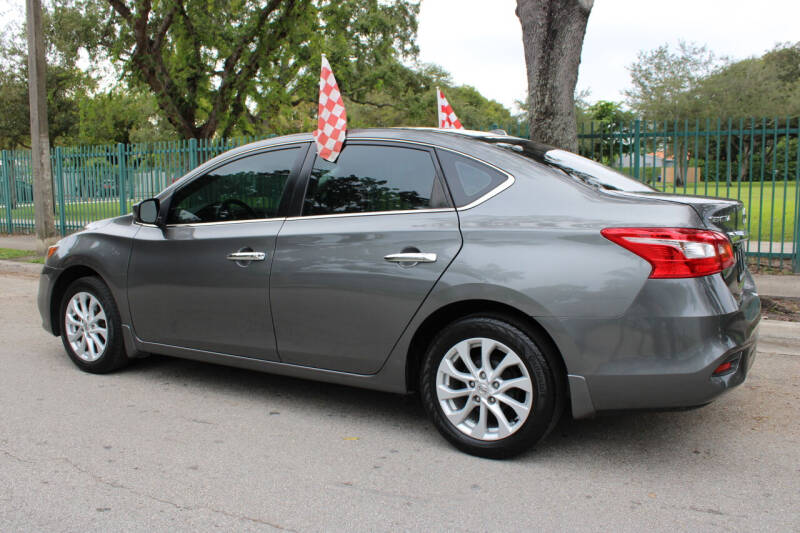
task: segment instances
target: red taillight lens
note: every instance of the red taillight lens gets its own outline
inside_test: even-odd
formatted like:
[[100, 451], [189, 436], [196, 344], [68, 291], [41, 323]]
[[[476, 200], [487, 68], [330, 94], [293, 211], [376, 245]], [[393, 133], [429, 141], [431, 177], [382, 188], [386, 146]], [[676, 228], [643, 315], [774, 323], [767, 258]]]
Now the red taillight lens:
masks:
[[601, 231], [603, 236], [648, 261], [653, 266], [649, 278], [682, 278], [706, 276], [717, 273], [732, 266], [735, 262], [732, 245], [724, 234], [713, 231], [688, 228], [608, 228]]
[[730, 371], [732, 368], [732, 362], [728, 361], [728, 362], [723, 363], [718, 366], [713, 373], [715, 375], [721, 374]]

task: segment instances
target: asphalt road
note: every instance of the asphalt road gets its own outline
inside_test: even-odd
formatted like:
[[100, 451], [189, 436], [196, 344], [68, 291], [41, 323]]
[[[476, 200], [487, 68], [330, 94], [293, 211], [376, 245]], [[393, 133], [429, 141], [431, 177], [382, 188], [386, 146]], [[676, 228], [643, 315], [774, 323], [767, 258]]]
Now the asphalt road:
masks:
[[800, 352], [789, 344], [765, 345], [746, 384], [706, 408], [689, 412], [631, 414], [584, 421], [565, 420], [542, 446], [517, 459], [501, 462], [468, 457], [447, 445], [429, 424], [417, 402], [396, 396], [154, 356], [113, 375], [97, 376], [81, 373], [67, 359], [60, 341], [42, 331], [35, 305], [36, 279], [25, 272], [0, 275], [0, 531], [203, 531], [212, 529], [245, 531], [418, 530], [512, 531], [549, 530], [731, 530], [799, 531], [800, 519]]

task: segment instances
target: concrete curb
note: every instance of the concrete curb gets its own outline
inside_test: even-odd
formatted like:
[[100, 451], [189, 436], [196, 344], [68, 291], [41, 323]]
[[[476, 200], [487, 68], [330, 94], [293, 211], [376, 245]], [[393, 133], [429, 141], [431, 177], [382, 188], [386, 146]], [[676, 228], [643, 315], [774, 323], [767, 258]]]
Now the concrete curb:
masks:
[[0, 260], [0, 273], [21, 275], [33, 277], [38, 277], [42, 270], [43, 266], [42, 264], [5, 260]]
[[758, 350], [762, 352], [786, 354], [789, 355], [800, 355], [800, 322], [790, 322], [766, 319], [762, 319], [759, 328], [759, 333]]
[[775, 297], [800, 297], [800, 275], [794, 275], [788, 274], [782, 275], [754, 274], [753, 277], [756, 284], [757, 290], [760, 295]]
[[756, 288], [759, 294], [766, 296], [781, 297], [800, 298], [800, 276], [792, 274], [783, 274], [779, 275], [773, 274], [754, 274], [753, 277], [756, 283]]

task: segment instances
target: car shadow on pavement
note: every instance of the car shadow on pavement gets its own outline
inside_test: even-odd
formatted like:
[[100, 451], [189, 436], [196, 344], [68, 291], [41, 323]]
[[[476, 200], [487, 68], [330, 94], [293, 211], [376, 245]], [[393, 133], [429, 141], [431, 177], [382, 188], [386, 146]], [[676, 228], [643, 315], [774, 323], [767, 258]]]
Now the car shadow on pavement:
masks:
[[[417, 396], [406, 396], [282, 376], [194, 361], [155, 355], [135, 362], [125, 373], [130, 377], [141, 376], [167, 383], [197, 388], [206, 394], [216, 393], [235, 400], [274, 401], [307, 412], [319, 411], [320, 416], [335, 416], [362, 418], [375, 426], [377, 431], [387, 433], [397, 431], [419, 433], [415, 438], [421, 443], [448, 449], [453, 448], [434, 431]], [[702, 435], [725, 430], [722, 422], [718, 421], [712, 405], [697, 410], [665, 412], [629, 412], [598, 416], [592, 419], [574, 420], [567, 411], [549, 436], [534, 448], [515, 459], [526, 462], [563, 462], [575, 465], [575, 461], [594, 460], [605, 457], [612, 462], [622, 461], [627, 464], [646, 463], [653, 465], [654, 457], [668, 469], [671, 462], [685, 459], [687, 453], [698, 453], [693, 444], [704, 440]]]

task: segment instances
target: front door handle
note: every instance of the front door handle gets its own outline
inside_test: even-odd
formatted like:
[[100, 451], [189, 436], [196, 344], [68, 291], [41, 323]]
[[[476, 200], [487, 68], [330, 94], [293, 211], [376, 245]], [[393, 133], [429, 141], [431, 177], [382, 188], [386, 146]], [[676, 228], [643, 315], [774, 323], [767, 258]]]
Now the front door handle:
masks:
[[262, 261], [266, 258], [266, 254], [264, 252], [246, 251], [240, 251], [227, 254], [227, 259], [233, 261], [241, 262], [242, 261]]
[[437, 254], [433, 253], [413, 252], [407, 253], [397, 253], [384, 256], [385, 261], [409, 265], [420, 263], [432, 263], [437, 261]]

